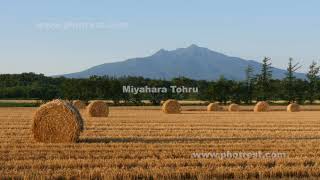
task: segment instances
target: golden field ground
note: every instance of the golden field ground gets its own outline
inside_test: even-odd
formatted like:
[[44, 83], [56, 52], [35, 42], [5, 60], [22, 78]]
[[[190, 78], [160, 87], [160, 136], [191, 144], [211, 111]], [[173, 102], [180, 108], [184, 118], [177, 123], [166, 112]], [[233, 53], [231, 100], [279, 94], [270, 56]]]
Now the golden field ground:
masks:
[[[124, 179], [132, 178], [139, 179], [181, 179], [246, 178], [320, 178], [320, 106], [302, 107], [306, 110], [314, 110], [295, 113], [280, 111], [286, 107], [272, 107], [276, 111], [265, 113], [255, 113], [247, 111], [237, 112], [206, 112], [204, 107], [191, 107], [185, 108], [182, 114], [171, 115], [163, 114], [158, 107], [115, 107], [110, 109], [110, 116], [106, 118], [89, 118], [82, 112], [85, 122], [85, 129], [80, 138], [80, 142], [76, 144], [43, 144], [34, 142], [31, 131], [32, 116], [36, 108], [0, 108], [0, 172], [1, 178], [11, 177], [28, 179], [41, 178]], [[285, 158], [222, 159], [204, 158], [193, 158], [192, 153], [227, 152], [279, 152], [288, 154]], [[244, 107], [245, 111], [253, 107]]]

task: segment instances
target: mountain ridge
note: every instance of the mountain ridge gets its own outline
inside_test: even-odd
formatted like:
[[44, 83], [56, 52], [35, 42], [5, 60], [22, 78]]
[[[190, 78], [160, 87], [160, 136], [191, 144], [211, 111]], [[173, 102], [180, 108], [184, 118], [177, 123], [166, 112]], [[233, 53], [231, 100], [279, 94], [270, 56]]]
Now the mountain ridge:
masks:
[[[141, 76], [146, 78], [159, 79], [170, 79], [183, 76], [189, 78], [197, 80], [215, 80], [223, 76], [228, 79], [237, 80], [243, 80], [245, 77], [245, 69], [249, 65], [253, 68], [254, 74], [260, 73], [261, 63], [253, 60], [246, 60], [241, 58], [229, 56], [209, 49], [192, 44], [191, 46], [170, 51], [163, 49], [161, 49], [155, 53], [147, 57], [133, 58], [117, 62], [101, 64], [80, 72], [62, 75], [60, 75], [69, 78], [87, 78], [94, 75], [101, 76], [111, 76], [115, 77], [132, 76]], [[281, 79], [285, 77], [285, 72], [287, 71], [278, 68], [272, 67], [273, 74], [273, 78], [277, 79]], [[294, 73], [297, 78], [305, 79], [305, 74], [301, 73]]]

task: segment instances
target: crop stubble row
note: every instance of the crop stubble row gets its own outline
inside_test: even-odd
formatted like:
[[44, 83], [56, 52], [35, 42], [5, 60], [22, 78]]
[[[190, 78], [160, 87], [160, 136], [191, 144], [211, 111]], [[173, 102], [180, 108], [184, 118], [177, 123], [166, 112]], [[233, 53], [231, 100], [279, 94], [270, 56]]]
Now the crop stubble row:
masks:
[[[120, 177], [124, 178], [133, 177], [178, 178], [240, 177], [320, 177], [320, 149], [319, 145], [320, 139], [320, 112], [312, 111], [295, 113], [277, 112], [267, 113], [237, 112], [233, 113], [223, 112], [184, 111], [177, 115], [169, 115], [163, 114], [159, 111], [150, 110], [112, 109], [108, 118], [92, 118], [86, 117], [85, 130], [81, 135], [79, 144], [40, 144], [33, 141], [30, 127], [34, 108], [0, 108], [0, 175], [7, 176], [25, 177], [42, 176], [57, 177], [61, 176], [72, 177]], [[270, 159], [195, 159], [191, 157], [191, 153], [212, 152], [227, 152], [225, 151], [237, 152], [241, 151], [246, 152], [284, 152], [288, 154], [288, 158]]]

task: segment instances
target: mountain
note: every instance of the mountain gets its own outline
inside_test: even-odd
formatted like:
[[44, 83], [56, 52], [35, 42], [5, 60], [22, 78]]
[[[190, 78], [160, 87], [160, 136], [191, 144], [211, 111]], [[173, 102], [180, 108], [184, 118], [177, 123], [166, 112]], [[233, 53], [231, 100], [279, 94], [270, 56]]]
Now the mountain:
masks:
[[[206, 48], [195, 46], [197, 45], [192, 45], [186, 48], [181, 48], [171, 51], [169, 51], [162, 49], [156, 53], [150, 56], [142, 58], [134, 58], [119, 62], [102, 64], [91, 68], [81, 72], [63, 75], [64, 76], [70, 78], [87, 78], [94, 75], [102, 76], [105, 75], [118, 77], [125, 76], [139, 76], [156, 79], [173, 79], [171, 78], [182, 76], [198, 80], [215, 80], [223, 76], [226, 78], [236, 80], [241, 80], [245, 79], [245, 70], [249, 65], [253, 67], [254, 73], [260, 73], [261, 63], [251, 60], [246, 60], [236, 57], [231, 57], [211, 50]], [[280, 79], [284, 78], [286, 71], [278, 68], [273, 68], [273, 78]], [[305, 78], [305, 74], [299, 73], [294, 74], [299, 78]]]

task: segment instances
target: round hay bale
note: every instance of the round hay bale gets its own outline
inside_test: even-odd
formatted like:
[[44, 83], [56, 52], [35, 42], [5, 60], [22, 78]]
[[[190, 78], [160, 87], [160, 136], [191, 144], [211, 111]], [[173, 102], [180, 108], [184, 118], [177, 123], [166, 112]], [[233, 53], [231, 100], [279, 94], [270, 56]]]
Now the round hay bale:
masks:
[[220, 103], [210, 103], [207, 107], [207, 111], [221, 111], [222, 109], [222, 107], [218, 104]]
[[268, 103], [264, 101], [261, 101], [257, 103], [254, 108], [254, 112], [268, 112], [270, 107], [269, 108], [269, 104]]
[[86, 105], [83, 101], [79, 100], [74, 100], [72, 103], [74, 107], [75, 107], [80, 110], [81, 109], [85, 109], [86, 107]]
[[78, 110], [69, 103], [65, 101], [59, 100], [54, 100], [43, 105], [38, 108], [34, 115], [33, 119], [32, 130], [34, 138], [37, 142], [50, 143], [66, 143], [77, 142], [79, 138], [80, 133], [83, 129], [83, 120]]
[[162, 111], [165, 113], [170, 114], [177, 114], [181, 112], [181, 107], [178, 101], [172, 99], [165, 101], [165, 102], [162, 107]]
[[231, 112], [240, 111], [240, 108], [238, 104], [231, 104], [230, 106], [229, 104], [228, 111]]
[[109, 108], [107, 104], [103, 101], [97, 100], [99, 101], [92, 101], [87, 107], [87, 114], [91, 117], [108, 117], [109, 113]]
[[300, 105], [295, 103], [292, 103], [288, 105], [287, 108], [287, 112], [299, 112], [300, 110]]

